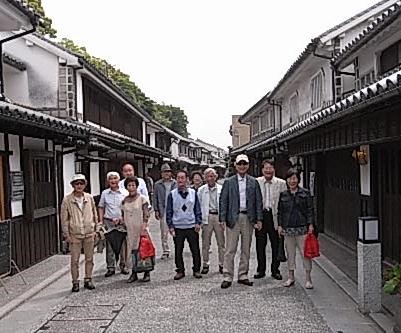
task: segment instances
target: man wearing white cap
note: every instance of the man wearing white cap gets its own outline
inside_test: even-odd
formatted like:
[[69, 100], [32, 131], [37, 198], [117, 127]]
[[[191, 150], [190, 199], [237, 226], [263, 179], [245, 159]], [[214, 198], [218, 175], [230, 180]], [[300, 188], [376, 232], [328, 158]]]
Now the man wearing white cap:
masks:
[[[117, 229], [122, 232], [125, 232], [125, 228], [121, 223], [121, 219], [122, 215], [121, 206], [123, 199], [128, 195], [128, 191], [124, 187], [123, 189], [119, 187], [119, 183], [120, 177], [118, 172], [112, 171], [107, 173], [107, 180], [109, 187], [102, 192], [98, 206], [100, 222], [104, 224], [105, 228], [109, 232], [114, 229]], [[107, 271], [104, 277], [109, 277], [115, 274], [116, 259], [110, 242], [106, 242], [106, 253]], [[124, 242], [120, 255], [119, 261], [120, 271], [123, 275], [130, 274], [125, 266], [126, 252], [126, 243]]]
[[161, 174], [162, 178], [155, 183], [154, 188], [154, 199], [153, 203], [155, 214], [156, 219], [160, 221], [161, 238], [163, 253], [160, 259], [165, 259], [169, 257], [170, 250], [168, 243], [168, 239], [169, 229], [166, 222], [166, 213], [167, 199], [170, 192], [177, 187], [176, 181], [172, 177], [172, 171], [168, 163], [164, 163], [161, 167]]
[[237, 250], [239, 238], [241, 237], [241, 253], [238, 271], [238, 283], [249, 286], [253, 286], [253, 282], [249, 281], [248, 276], [250, 252], [252, 238], [253, 228], [260, 230], [262, 227], [263, 211], [262, 196], [259, 184], [254, 177], [249, 176], [247, 172], [249, 168], [249, 158], [245, 155], [241, 154], [236, 157], [235, 166], [237, 174], [227, 179], [224, 183], [220, 197], [219, 216], [221, 227], [226, 229], [226, 251], [224, 257], [223, 271], [224, 279], [221, 285], [223, 289], [230, 287], [232, 284], [234, 272], [234, 261]]
[[73, 285], [72, 292], [79, 292], [79, 259], [82, 247], [84, 249], [85, 261], [85, 269], [84, 288], [91, 290], [95, 288], [92, 282], [93, 261], [94, 247], [94, 240], [96, 233], [100, 228], [96, 207], [93, 197], [89, 194], [84, 192], [87, 182], [84, 174], [77, 174], [72, 177], [70, 184], [73, 188], [73, 192], [65, 197], [62, 202], [60, 215], [61, 219], [61, 224], [64, 238], [69, 244], [71, 255], [71, 272]]

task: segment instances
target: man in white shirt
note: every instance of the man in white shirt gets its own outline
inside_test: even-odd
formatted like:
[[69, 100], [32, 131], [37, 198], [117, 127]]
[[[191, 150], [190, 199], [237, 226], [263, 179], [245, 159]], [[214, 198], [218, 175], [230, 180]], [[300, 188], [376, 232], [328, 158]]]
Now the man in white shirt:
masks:
[[198, 189], [198, 195], [202, 213], [202, 251], [203, 265], [202, 274], [207, 274], [209, 271], [209, 251], [213, 232], [214, 232], [218, 248], [218, 262], [220, 274], [223, 274], [223, 267], [225, 247], [225, 237], [224, 232], [219, 223], [219, 202], [222, 186], [216, 183], [216, 180], [218, 176], [214, 168], [207, 168], [204, 172], [204, 179], [206, 180], [206, 184], [202, 186]]
[[257, 178], [261, 190], [263, 203], [263, 213], [262, 230], [255, 230], [257, 259], [258, 263], [257, 272], [253, 277], [257, 279], [265, 277], [266, 271], [266, 255], [267, 235], [269, 237], [272, 255], [271, 268], [271, 275], [274, 279], [283, 280], [279, 270], [280, 262], [277, 258], [279, 245], [279, 236], [277, 230], [278, 225], [277, 216], [279, 198], [281, 193], [287, 189], [286, 182], [282, 179], [275, 177], [275, 170], [274, 161], [270, 159], [262, 161], [262, 172], [263, 176]]
[[[124, 189], [125, 191], [124, 182], [126, 178], [135, 176], [135, 170], [132, 164], [128, 163], [125, 163], [122, 167], [122, 172], [124, 179], [120, 180], [119, 185], [120, 189]], [[147, 187], [145, 182], [143, 178], [137, 177], [139, 184], [138, 189], [137, 189], [139, 193], [145, 196], [149, 199], [149, 197]]]
[[[120, 177], [118, 173], [112, 171], [106, 174], [107, 180], [109, 187], [102, 192], [98, 206], [99, 220], [101, 224], [103, 224], [108, 232], [114, 229], [116, 229], [122, 232], [126, 232], [124, 227], [121, 223], [121, 204], [124, 198], [128, 195], [128, 191], [124, 188], [119, 188], [119, 183]], [[109, 277], [115, 274], [116, 259], [111, 244], [107, 241], [106, 252], [107, 271], [104, 277]], [[124, 242], [120, 255], [119, 264], [121, 273], [125, 275], [129, 273], [125, 266], [126, 256], [126, 243]]]

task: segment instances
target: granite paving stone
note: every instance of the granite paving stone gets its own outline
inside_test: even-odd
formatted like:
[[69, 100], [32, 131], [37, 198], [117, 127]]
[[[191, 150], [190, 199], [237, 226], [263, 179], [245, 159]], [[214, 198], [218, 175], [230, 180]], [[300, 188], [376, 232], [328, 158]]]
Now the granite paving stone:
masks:
[[[95, 267], [94, 281], [97, 289], [93, 291], [84, 290], [70, 295], [49, 314], [47, 320], [52, 318], [58, 312], [66, 306], [72, 307], [77, 306], [73, 312], [68, 311], [60, 317], [68, 321], [68, 325], [58, 326], [61, 322], [50, 321], [51, 329], [61, 328], [58, 332], [78, 332], [80, 322], [87, 332], [103, 332], [104, 328], [97, 326], [95, 318], [102, 318], [99, 314], [99, 306], [109, 306], [114, 309], [122, 308], [121, 312], [117, 313], [114, 320], [107, 313], [105, 318], [111, 319], [106, 332], [244, 332], [297, 332], [320, 333], [331, 332], [325, 321], [314, 306], [302, 287], [298, 284], [289, 289], [281, 287], [282, 283], [269, 277], [256, 281], [253, 287], [239, 285], [235, 280], [231, 288], [224, 290], [220, 288], [223, 276], [218, 273], [217, 254], [217, 247], [213, 240], [210, 273], [198, 280], [192, 276], [192, 260], [188, 247], [185, 248], [184, 259], [186, 267], [186, 277], [179, 281], [174, 281], [174, 260], [171, 256], [166, 260], [157, 260], [156, 269], [151, 274], [151, 283], [136, 282], [132, 284], [126, 284], [127, 277], [118, 273], [110, 278], [104, 278], [105, 265]], [[157, 224], [153, 223], [151, 233], [158, 249], [161, 249]], [[250, 279], [254, 273], [256, 263], [253, 242], [250, 269]], [[89, 320], [73, 320], [85, 317]], [[83, 312], [77, 313], [82, 306]]]

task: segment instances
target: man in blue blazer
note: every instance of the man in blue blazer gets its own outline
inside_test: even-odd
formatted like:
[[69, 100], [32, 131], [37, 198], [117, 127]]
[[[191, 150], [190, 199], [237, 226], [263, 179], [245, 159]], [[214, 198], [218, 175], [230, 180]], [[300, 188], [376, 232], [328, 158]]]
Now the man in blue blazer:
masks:
[[224, 279], [221, 285], [223, 289], [230, 287], [232, 284], [234, 272], [234, 260], [238, 245], [239, 238], [241, 237], [241, 253], [238, 274], [238, 282], [248, 286], [252, 286], [254, 282], [249, 281], [248, 276], [250, 252], [253, 229], [259, 230], [262, 228], [263, 210], [262, 196], [259, 184], [255, 179], [247, 174], [249, 167], [249, 158], [245, 155], [241, 154], [236, 157], [235, 166], [237, 174], [231, 177], [224, 182], [220, 198], [219, 207], [220, 205], [219, 218], [221, 225], [226, 231], [226, 250], [224, 258], [223, 271]]

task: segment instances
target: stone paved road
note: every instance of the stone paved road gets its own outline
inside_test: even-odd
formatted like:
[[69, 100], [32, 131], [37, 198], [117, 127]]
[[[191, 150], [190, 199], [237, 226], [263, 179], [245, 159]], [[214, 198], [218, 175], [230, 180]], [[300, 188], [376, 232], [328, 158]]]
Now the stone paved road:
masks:
[[[162, 262], [158, 262], [150, 283], [146, 284], [138, 282], [130, 285], [126, 283], [126, 277], [119, 274], [107, 279], [103, 277], [106, 265], [96, 266], [95, 275], [96, 291], [85, 290], [77, 294], [70, 295], [53, 311], [48, 316], [46, 325], [36, 332], [141, 332], [295, 332], [331, 332], [325, 321], [313, 305], [301, 285], [288, 289], [281, 287], [281, 283], [269, 278], [256, 281], [253, 287], [247, 287], [234, 283], [232, 287], [226, 290], [220, 288], [222, 277], [218, 274], [216, 261], [212, 262], [211, 272], [201, 280], [194, 279], [191, 274], [191, 257], [186, 246], [185, 259], [188, 275], [182, 281], [173, 281], [174, 269], [174, 262], [172, 258]], [[157, 228], [153, 224], [152, 233], [160, 249]], [[251, 273], [255, 272], [255, 253], [252, 254]], [[217, 249], [213, 243], [212, 260], [216, 259]], [[36, 329], [44, 324], [43, 319]]]

